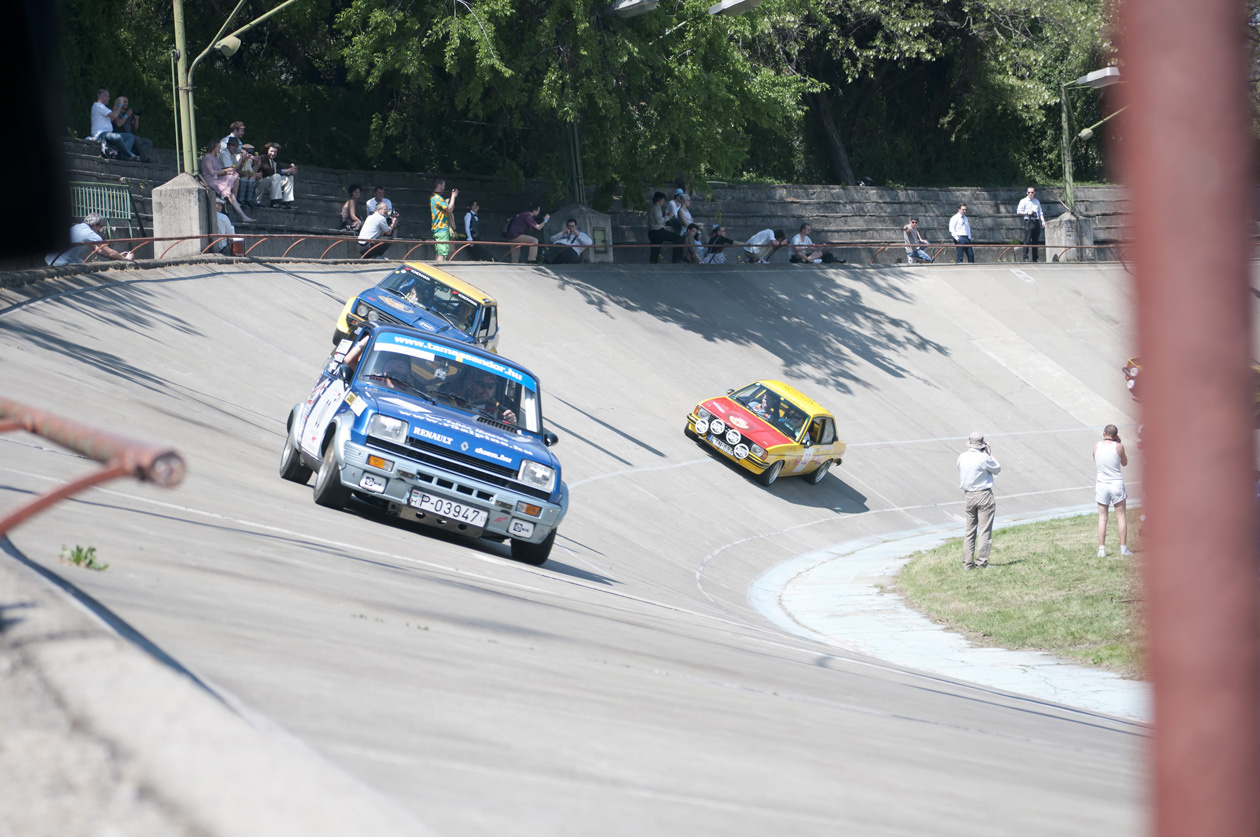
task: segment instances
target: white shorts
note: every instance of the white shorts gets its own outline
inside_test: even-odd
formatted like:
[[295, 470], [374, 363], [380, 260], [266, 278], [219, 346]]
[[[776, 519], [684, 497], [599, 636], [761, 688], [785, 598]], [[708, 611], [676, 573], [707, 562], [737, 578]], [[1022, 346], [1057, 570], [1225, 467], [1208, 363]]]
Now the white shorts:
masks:
[[1123, 482], [1100, 482], [1096, 484], [1096, 503], [1105, 506], [1111, 506], [1127, 500], [1127, 494]]

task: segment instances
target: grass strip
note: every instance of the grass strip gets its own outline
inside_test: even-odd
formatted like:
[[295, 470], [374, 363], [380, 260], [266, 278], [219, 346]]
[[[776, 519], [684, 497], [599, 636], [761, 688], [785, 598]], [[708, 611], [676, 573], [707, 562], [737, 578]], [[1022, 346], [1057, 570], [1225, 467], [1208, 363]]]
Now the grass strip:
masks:
[[[917, 553], [898, 575], [893, 589], [908, 605], [936, 623], [961, 633], [976, 645], [1040, 651], [1136, 679], [1143, 676], [1143, 647], [1139, 557], [1120, 557], [1115, 515], [1109, 515], [1106, 558], [1097, 558], [1097, 515], [1091, 514], [995, 530], [988, 569], [963, 571], [961, 536], [934, 549]], [[1129, 547], [1137, 551], [1141, 545], [1137, 512], [1129, 514]]]

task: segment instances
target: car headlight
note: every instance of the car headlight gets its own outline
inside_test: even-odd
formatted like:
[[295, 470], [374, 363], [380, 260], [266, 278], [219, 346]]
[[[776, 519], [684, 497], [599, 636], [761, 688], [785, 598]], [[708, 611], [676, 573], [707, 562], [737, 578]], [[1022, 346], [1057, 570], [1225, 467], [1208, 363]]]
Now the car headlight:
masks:
[[369, 309], [367, 313], [367, 317], [368, 321], [375, 323], [379, 321], [380, 316], [378, 311], [374, 309]]
[[697, 407], [695, 412], [698, 418], [702, 420], [708, 420], [712, 417], [710, 412], [702, 407]]
[[1136, 377], [1139, 373], [1141, 368], [1133, 366], [1128, 369], [1130, 377]]
[[751, 453], [758, 458], [764, 458], [766, 454], [766, 450], [759, 445], [752, 443], [749, 448]]
[[396, 418], [377, 413], [373, 415], [369, 421], [367, 429], [368, 435], [395, 442], [405, 442], [408, 426], [407, 422]]
[[366, 317], [370, 309], [365, 303], [359, 302], [355, 308], [355, 313], [360, 317]]
[[523, 461], [518, 474], [518, 479], [525, 484], [549, 491], [554, 483], [555, 470], [549, 466], [529, 460]]

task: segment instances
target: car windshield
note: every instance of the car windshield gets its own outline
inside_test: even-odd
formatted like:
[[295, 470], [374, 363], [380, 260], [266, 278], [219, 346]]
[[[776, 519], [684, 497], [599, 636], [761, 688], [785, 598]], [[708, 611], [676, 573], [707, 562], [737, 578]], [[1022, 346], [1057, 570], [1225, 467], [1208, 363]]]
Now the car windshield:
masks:
[[808, 420], [808, 415], [792, 402], [760, 383], [754, 383], [730, 395], [731, 399], [746, 407], [781, 432], [793, 439], [797, 439]]
[[483, 358], [421, 339], [387, 333], [379, 336], [372, 349], [360, 365], [358, 379], [376, 386], [420, 396], [460, 411], [538, 434], [542, 426], [536, 381], [530, 375], [508, 364]]
[[437, 314], [462, 332], [471, 334], [476, 320], [479, 305], [459, 291], [432, 277], [409, 268], [400, 268], [380, 282], [379, 287]]

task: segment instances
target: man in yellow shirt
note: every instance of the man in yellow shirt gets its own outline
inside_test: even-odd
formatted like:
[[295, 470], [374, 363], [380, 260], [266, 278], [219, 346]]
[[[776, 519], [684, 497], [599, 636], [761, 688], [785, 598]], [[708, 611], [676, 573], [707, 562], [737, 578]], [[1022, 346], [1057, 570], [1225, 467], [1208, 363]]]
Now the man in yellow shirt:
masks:
[[449, 258], [453, 210], [458, 191], [455, 187], [451, 189], [449, 199], [443, 199], [442, 194], [445, 190], [445, 179], [436, 179], [434, 190], [430, 202], [432, 237], [435, 242], [436, 259], [443, 262]]

